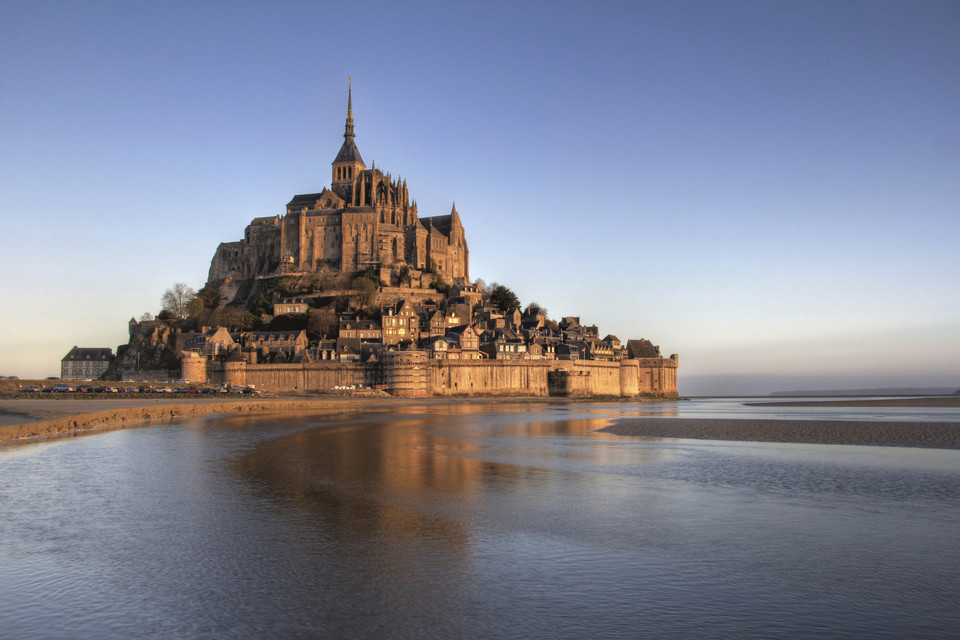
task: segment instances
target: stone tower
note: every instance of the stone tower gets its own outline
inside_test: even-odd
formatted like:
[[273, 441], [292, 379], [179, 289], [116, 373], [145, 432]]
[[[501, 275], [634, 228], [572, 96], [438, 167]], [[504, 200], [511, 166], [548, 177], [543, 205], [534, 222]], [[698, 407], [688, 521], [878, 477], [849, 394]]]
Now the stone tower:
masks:
[[353, 192], [355, 183], [366, 167], [354, 141], [354, 126], [352, 114], [352, 77], [348, 89], [348, 105], [344, 136], [345, 140], [332, 164], [331, 190], [347, 202], [353, 203]]

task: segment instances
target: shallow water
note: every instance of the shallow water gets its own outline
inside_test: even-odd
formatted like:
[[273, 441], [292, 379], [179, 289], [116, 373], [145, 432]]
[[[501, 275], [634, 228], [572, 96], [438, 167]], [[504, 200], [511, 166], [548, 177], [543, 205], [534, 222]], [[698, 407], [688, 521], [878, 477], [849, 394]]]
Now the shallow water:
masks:
[[416, 407], [362, 415], [210, 418], [0, 449], [0, 638], [361, 637], [410, 638], [505, 637], [949, 637], [960, 627], [960, 553], [954, 540], [960, 528], [960, 451], [903, 448], [632, 439], [594, 432], [615, 417], [661, 412], [686, 417], [731, 417], [744, 406], [728, 400], [667, 405], [613, 405]]

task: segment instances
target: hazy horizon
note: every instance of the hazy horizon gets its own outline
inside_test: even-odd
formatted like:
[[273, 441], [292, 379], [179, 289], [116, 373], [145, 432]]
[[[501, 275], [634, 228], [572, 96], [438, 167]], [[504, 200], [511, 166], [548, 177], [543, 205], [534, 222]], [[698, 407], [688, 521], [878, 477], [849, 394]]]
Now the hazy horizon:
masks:
[[318, 192], [330, 183], [330, 165], [342, 141], [348, 75], [352, 77], [357, 146], [366, 161], [407, 180], [422, 216], [445, 215], [456, 201], [470, 248], [470, 276], [512, 287], [524, 305], [537, 301], [555, 318], [573, 314], [622, 340], [645, 338], [680, 357], [679, 386], [683, 395], [760, 394], [797, 388], [948, 387], [960, 382], [960, 253], [955, 248], [960, 229], [960, 4], [946, 1], [753, 2], [748, 0], [659, 2], [541, 3], [318, 5], [304, 2], [167, 4], [18, 2], [0, 0], [0, 207], [5, 229], [0, 242], [7, 312], [0, 321], [0, 375], [59, 376], [60, 360], [73, 346], [115, 348], [126, 341], [128, 319], [159, 311], [162, 292], [177, 281], [201, 288], [218, 243], [240, 240], [251, 218], [280, 214], [293, 194]]

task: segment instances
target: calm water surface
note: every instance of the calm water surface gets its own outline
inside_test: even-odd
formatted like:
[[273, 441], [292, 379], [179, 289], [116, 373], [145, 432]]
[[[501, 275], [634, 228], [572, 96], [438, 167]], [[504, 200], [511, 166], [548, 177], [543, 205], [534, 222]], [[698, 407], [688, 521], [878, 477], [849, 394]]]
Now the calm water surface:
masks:
[[[311, 417], [237, 417], [205, 419], [0, 448], [0, 638], [313, 638], [465, 638], [808, 637], [887, 638], [960, 636], [960, 451], [627, 438], [593, 432], [617, 417], [647, 415], [694, 417], [802, 417], [795, 408], [754, 408], [726, 400], [659, 405], [617, 405], [409, 407], [388, 412]], [[924, 410], [844, 410], [814, 418], [928, 420]], [[938, 419], [960, 420], [956, 410]]]

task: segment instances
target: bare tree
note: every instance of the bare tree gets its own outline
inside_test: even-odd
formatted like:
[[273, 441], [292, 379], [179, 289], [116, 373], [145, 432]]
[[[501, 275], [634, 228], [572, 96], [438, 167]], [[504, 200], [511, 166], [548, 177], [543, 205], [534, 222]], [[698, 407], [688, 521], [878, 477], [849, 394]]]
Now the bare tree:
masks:
[[183, 282], [179, 282], [174, 284], [172, 288], [166, 290], [161, 298], [162, 309], [169, 312], [179, 319], [184, 318], [187, 312], [187, 307], [196, 297], [196, 291]]
[[309, 317], [306, 330], [309, 337], [313, 339], [325, 339], [337, 336], [339, 324], [338, 317], [332, 308], [328, 307], [310, 310]]

